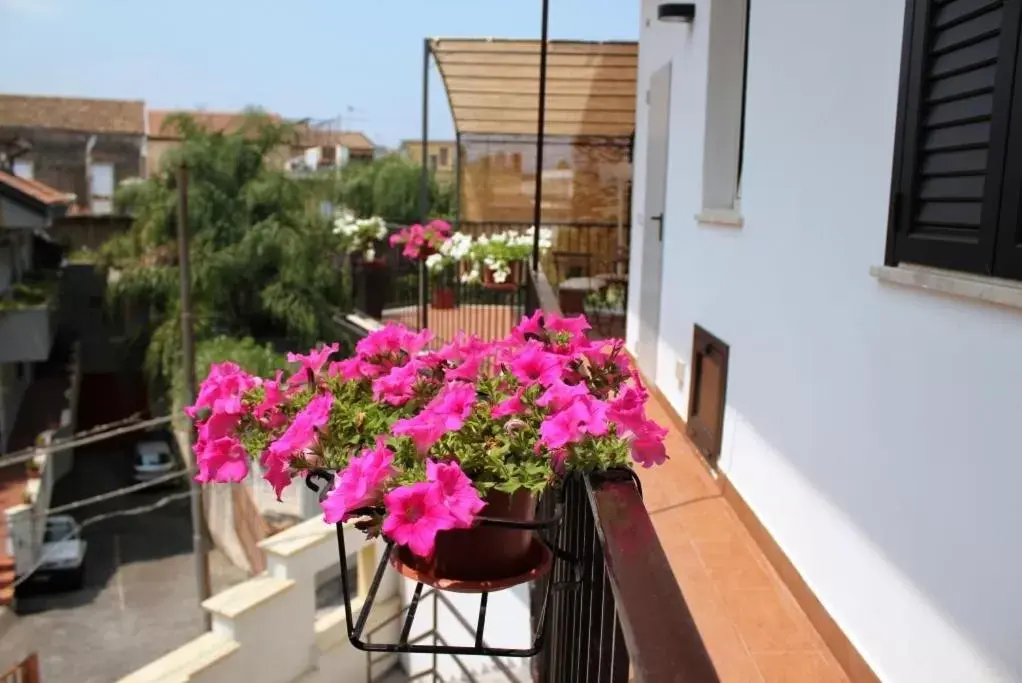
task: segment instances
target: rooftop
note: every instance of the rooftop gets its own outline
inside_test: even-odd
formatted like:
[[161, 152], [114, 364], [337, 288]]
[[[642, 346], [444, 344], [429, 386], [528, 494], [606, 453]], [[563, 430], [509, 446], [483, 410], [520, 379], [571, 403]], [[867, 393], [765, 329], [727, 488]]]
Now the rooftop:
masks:
[[112, 133], [141, 135], [145, 133], [144, 101], [21, 95], [0, 95], [0, 127], [16, 127], [37, 128], [96, 133]]
[[19, 177], [0, 170], [0, 184], [21, 195], [29, 198], [46, 206], [55, 206], [71, 204], [75, 199], [75, 195], [71, 193], [65, 193], [38, 181]]

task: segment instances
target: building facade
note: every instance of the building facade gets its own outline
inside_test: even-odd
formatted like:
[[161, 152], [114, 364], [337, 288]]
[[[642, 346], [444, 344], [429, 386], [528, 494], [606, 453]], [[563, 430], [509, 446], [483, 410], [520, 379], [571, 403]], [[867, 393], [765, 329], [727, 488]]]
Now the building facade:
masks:
[[1015, 77], [1021, 6], [997, 1], [854, 0], [814, 3], [792, 0], [696, 2], [694, 19], [683, 24], [658, 20], [659, 0], [642, 0], [627, 342], [643, 371], [682, 418], [710, 468], [735, 489], [818, 605], [816, 622], [830, 644], [856, 653], [844, 660], [852, 680], [954, 682], [1022, 679], [1022, 591], [1017, 577], [1022, 556], [1022, 502], [1018, 389], [1022, 384], [1022, 300], [1019, 217], [1022, 124], [1017, 112], [1022, 89]]
[[[427, 144], [427, 150], [429, 167], [435, 174], [438, 182], [454, 182], [457, 166], [458, 144], [454, 141], [435, 141], [429, 140]], [[399, 150], [400, 154], [413, 163], [422, 164], [422, 140], [406, 140], [401, 142]]]
[[62, 192], [75, 194], [76, 211], [103, 215], [113, 213], [113, 195], [117, 184], [126, 179], [144, 175], [145, 131], [144, 105], [142, 101], [8, 95], [0, 95], [0, 153], [4, 158], [4, 167], [19, 177], [37, 180]]

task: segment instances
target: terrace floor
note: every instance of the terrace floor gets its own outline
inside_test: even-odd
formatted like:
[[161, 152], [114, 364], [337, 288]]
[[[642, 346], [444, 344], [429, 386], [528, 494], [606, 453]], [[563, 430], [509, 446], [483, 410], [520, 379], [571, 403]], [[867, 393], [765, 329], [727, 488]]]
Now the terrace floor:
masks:
[[[459, 331], [477, 335], [486, 341], [493, 341], [504, 337], [520, 320], [524, 313], [521, 306], [507, 305], [467, 304], [449, 308], [440, 308], [430, 305], [428, 312], [428, 326], [438, 340], [450, 342]], [[625, 334], [624, 316], [598, 314], [588, 316], [593, 329], [591, 336], [596, 339], [605, 338], [623, 338]], [[383, 322], [397, 322], [413, 328], [418, 327], [418, 308], [414, 306], [398, 307], [383, 310]]]
[[648, 404], [650, 416], [661, 424], [671, 426], [666, 448], [672, 459], [654, 470], [640, 470], [645, 503], [673, 571], [722, 683], [837, 683], [849, 680], [829, 649], [721, 493], [720, 485], [708, 471], [695, 447], [671, 420], [671, 412], [656, 396]]

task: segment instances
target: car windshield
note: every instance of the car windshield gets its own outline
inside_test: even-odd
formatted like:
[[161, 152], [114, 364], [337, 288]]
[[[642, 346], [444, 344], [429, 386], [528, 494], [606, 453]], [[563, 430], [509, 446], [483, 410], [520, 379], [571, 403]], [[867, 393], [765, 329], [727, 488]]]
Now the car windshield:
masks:
[[139, 454], [139, 461], [142, 466], [154, 466], [165, 462], [166, 454], [154, 451], [147, 451]]
[[47, 522], [43, 543], [53, 543], [65, 540], [72, 536], [74, 529], [73, 525], [65, 520], [51, 520]]
[[170, 456], [165, 445], [158, 442], [146, 442], [138, 445], [136, 453], [136, 463], [141, 466], [156, 466], [170, 462]]

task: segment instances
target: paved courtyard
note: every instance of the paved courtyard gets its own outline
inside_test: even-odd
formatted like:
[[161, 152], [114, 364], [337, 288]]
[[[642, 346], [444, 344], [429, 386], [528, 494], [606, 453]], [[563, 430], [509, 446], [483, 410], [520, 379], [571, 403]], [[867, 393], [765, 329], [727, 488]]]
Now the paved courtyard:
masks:
[[[19, 618], [0, 644], [0, 659], [13, 652], [38, 650], [44, 682], [49, 683], [110, 683], [198, 636], [202, 629], [191, 555], [191, 527], [187, 497], [144, 514], [117, 517], [88, 526], [83, 533], [88, 543], [85, 586], [77, 591], [51, 594], [36, 587], [19, 593], [17, 604]], [[93, 451], [76, 453], [74, 469], [56, 486], [52, 506], [58, 506], [131, 484], [131, 451]], [[130, 494], [73, 511], [79, 522], [99, 514], [153, 504], [165, 496], [186, 491], [183, 483], [173, 487]], [[232, 565], [216, 550], [210, 556], [214, 592], [245, 579], [244, 573]]]

